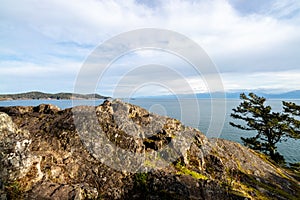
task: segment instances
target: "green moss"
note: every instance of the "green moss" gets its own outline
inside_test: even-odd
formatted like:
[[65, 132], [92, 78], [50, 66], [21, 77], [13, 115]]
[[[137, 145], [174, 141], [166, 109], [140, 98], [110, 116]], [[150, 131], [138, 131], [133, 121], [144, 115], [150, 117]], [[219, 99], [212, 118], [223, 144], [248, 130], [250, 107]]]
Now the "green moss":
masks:
[[149, 160], [145, 160], [144, 162], [144, 166], [151, 167], [152, 168], [156, 167], [156, 166], [155, 162]]
[[276, 168], [276, 172], [282, 177], [289, 180], [291, 179], [283, 173], [280, 168]]
[[283, 190], [277, 187], [273, 187], [270, 185], [262, 183], [258, 181], [256, 181], [255, 184], [269, 191], [282, 197], [286, 197], [285, 198], [293, 200], [293, 199], [295, 200], [299, 199], [298, 198]]
[[262, 188], [272, 193], [285, 198], [288, 199], [294, 200], [299, 199], [299, 195], [298, 197], [296, 197], [289, 193], [281, 189], [279, 186], [270, 184], [271, 183], [264, 183], [257, 180], [253, 177], [252, 176], [247, 174], [243, 174], [243, 176], [247, 178], [247, 182], [243, 183], [243, 185], [245, 185], [250, 188], [253, 188], [256, 194], [259, 195], [260, 198], [258, 199], [268, 199], [263, 194], [256, 189], [257, 188]]
[[276, 166], [274, 165], [278, 165], [271, 159], [270, 158], [270, 157], [260, 152], [254, 150], [250, 150], [251, 152], [255, 154], [259, 157], [264, 161], [274, 167]]
[[10, 199], [16, 199], [22, 194], [22, 190], [20, 185], [19, 182], [16, 181], [14, 182], [4, 184], [5, 188], [5, 189], [7, 192]]
[[136, 173], [135, 176], [135, 181], [138, 186], [146, 186], [148, 177], [148, 173]]
[[[296, 199], [300, 197], [298, 196], [297, 198], [280, 188], [282, 186], [271, 184], [261, 182], [254, 177], [255, 176], [250, 175], [251, 173], [244, 170], [238, 160], [235, 160], [235, 161], [237, 165], [237, 171], [233, 172], [231, 170], [227, 169], [226, 170], [228, 176], [227, 181], [229, 183], [226, 183], [229, 189], [243, 193], [245, 192], [251, 196], [256, 195], [255, 199], [269, 199], [269, 197], [261, 191], [265, 190], [276, 195], [283, 197], [287, 199]], [[291, 183], [293, 182], [281, 169], [276, 163], [272, 162], [269, 157], [259, 152], [253, 151], [252, 149], [252, 152], [258, 156], [265, 162], [269, 164], [275, 168], [278, 175], [280, 175], [282, 179], [283, 178], [291, 181]], [[239, 181], [241, 178], [242, 182]], [[295, 188], [297, 187], [299, 186], [295, 186]]]
[[243, 192], [236, 190], [232, 190], [228, 191], [229, 194], [233, 194], [235, 196], [244, 197], [245, 199], [248, 198], [252, 198], [247, 194], [246, 194]]
[[191, 176], [196, 179], [207, 180], [208, 180], [208, 177], [204, 175], [197, 172], [191, 170], [187, 168], [179, 162], [177, 162], [175, 166], [175, 168], [179, 171], [178, 174], [190, 175]]
[[[226, 181], [221, 183], [222, 187], [226, 189], [228, 193], [252, 199], [253, 198], [261, 200], [266, 200], [269, 198], [266, 196], [252, 185], [248, 183], [248, 176], [252, 179], [257, 180], [255, 179], [249, 175], [245, 174], [242, 170], [239, 162], [237, 160], [237, 165], [238, 169], [236, 170], [226, 169], [227, 175]], [[246, 179], [242, 177], [247, 177], [247, 181], [245, 182], [239, 181], [242, 179]]]
[[259, 191], [252, 187], [248, 185], [241, 182], [233, 182], [231, 188], [230, 193], [237, 194], [235, 193], [239, 193], [243, 195], [243, 196], [251, 199], [251, 197], [255, 196], [255, 199], [261, 200], [265, 200], [270, 199], [267, 197]]
[[101, 194], [99, 194], [96, 200], [100, 200], [104, 199]]

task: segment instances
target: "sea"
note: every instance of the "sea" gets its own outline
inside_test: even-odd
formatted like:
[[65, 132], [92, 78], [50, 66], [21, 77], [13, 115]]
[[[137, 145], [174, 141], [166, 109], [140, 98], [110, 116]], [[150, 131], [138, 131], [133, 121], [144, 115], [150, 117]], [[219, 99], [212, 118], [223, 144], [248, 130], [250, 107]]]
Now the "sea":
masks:
[[[238, 99], [172, 99], [133, 98], [129, 99], [122, 99], [122, 100], [142, 107], [154, 113], [171, 117], [182, 121], [184, 125], [196, 128], [209, 137], [217, 137], [241, 143], [241, 137], [248, 137], [256, 135], [254, 131], [244, 131], [231, 126], [228, 122], [238, 122], [231, 118], [232, 109], [238, 106], [242, 102]], [[105, 100], [11, 100], [7, 101], [0, 101], [0, 106], [36, 106], [42, 104], [54, 104], [62, 109], [69, 108], [80, 105], [100, 105]], [[286, 138], [287, 140], [278, 144], [278, 151], [284, 156], [287, 163], [293, 163], [300, 162], [300, 154], [299, 150], [300, 144], [300, 140]], [[266, 103], [272, 107], [273, 111], [282, 111], [282, 100], [278, 99], [268, 99]], [[300, 99], [291, 99], [286, 101], [294, 102], [299, 105], [300, 103]]]

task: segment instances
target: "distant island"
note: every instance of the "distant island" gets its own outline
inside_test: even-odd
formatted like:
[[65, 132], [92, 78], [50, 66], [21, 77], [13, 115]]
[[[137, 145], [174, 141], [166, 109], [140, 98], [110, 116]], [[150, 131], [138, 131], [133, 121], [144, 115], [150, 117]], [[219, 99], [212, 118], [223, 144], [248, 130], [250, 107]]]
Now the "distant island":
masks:
[[110, 97], [103, 96], [98, 94], [86, 94], [66, 93], [57, 93], [53, 94], [34, 91], [32, 92], [23, 93], [15, 94], [6, 94], [0, 95], [0, 100], [21, 100], [40, 99], [59, 100], [82, 99], [106, 99]]

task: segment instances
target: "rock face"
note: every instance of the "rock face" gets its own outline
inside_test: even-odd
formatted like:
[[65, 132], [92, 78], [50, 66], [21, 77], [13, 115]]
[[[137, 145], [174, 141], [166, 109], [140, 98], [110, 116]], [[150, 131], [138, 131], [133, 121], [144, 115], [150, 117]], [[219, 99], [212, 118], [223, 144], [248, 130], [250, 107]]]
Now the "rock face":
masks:
[[299, 182], [295, 180], [290, 172], [277, 166], [268, 160], [265, 156], [244, 147], [236, 143], [220, 139], [207, 139], [200, 131], [183, 125], [178, 120], [149, 113], [145, 109], [116, 100], [107, 100], [102, 105], [94, 107], [84, 106], [63, 110], [51, 105], [42, 105], [35, 107], [0, 107], [0, 193], [1, 199], [300, 199], [300, 192]]

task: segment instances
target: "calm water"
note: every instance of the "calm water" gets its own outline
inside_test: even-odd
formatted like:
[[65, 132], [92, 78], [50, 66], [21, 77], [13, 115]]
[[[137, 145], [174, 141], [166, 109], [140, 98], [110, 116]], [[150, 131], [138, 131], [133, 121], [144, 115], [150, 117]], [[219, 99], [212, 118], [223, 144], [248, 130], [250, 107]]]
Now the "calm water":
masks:
[[[233, 108], [239, 105], [240, 100], [234, 99], [227, 99], [226, 101], [218, 99], [213, 100], [207, 99], [191, 100], [193, 99], [181, 99], [180, 101], [167, 99], [127, 99], [126, 101], [145, 108], [150, 111], [158, 114], [165, 115], [181, 120], [186, 125], [197, 128], [206, 134], [208, 131], [212, 116], [212, 104], [215, 111], [220, 112], [224, 109], [223, 105], [225, 105], [226, 113], [223, 122], [221, 114], [212, 120], [218, 125], [224, 124], [219, 134], [214, 135], [214, 136], [238, 142], [241, 142], [240, 137], [247, 137], [256, 133], [252, 132], [239, 130], [229, 125], [230, 120], [231, 122], [230, 114]], [[91, 100], [77, 100], [72, 102], [71, 100], [18, 100], [16, 101], [0, 101], [0, 106], [15, 106], [19, 105], [26, 106], [35, 106], [43, 103], [55, 105], [63, 109], [78, 105], [100, 105], [104, 100], [99, 100], [95, 101]], [[288, 141], [278, 144], [278, 149], [281, 154], [283, 154], [287, 162], [300, 162], [300, 155], [299, 150], [300, 144], [300, 140], [288, 139]], [[281, 100], [275, 99], [277, 100], [268, 100], [267, 104], [271, 105], [274, 111], [281, 111]], [[300, 104], [300, 100], [289, 100], [291, 101]], [[210, 131], [214, 132], [214, 127], [210, 127]]]

